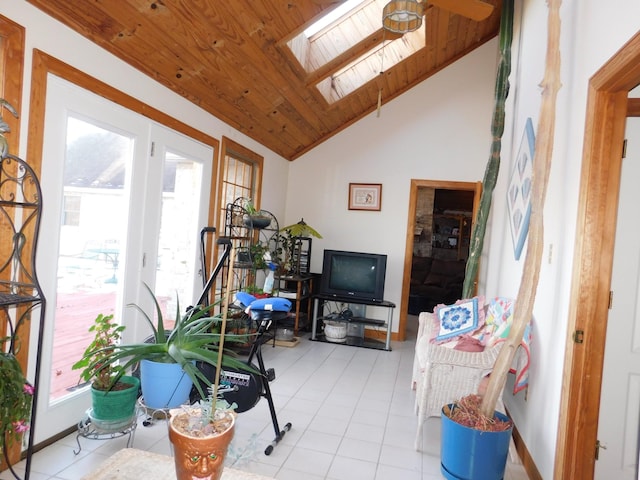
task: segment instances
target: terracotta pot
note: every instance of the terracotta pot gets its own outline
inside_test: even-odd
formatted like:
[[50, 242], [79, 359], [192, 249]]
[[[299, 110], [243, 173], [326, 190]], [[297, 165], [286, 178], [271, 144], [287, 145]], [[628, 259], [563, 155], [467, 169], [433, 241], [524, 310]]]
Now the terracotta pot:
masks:
[[230, 412], [232, 419], [231, 425], [223, 432], [215, 435], [202, 437], [194, 437], [177, 430], [174, 423], [188, 414], [182, 413], [172, 416], [169, 425], [169, 438], [173, 445], [176, 474], [177, 480], [217, 480], [221, 478], [228, 447], [233, 437], [236, 415]]

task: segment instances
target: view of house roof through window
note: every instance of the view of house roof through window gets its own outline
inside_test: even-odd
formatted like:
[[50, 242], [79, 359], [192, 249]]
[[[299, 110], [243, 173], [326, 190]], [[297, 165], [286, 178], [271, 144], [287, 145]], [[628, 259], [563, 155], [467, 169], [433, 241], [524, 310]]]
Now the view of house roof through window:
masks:
[[391, 67], [425, 46], [425, 33], [424, 26], [413, 32], [400, 36], [382, 30], [382, 11], [388, 0], [347, 0], [288, 42], [287, 45], [307, 74], [308, 82], [315, 85], [328, 103], [334, 103], [373, 79], [385, 69]]

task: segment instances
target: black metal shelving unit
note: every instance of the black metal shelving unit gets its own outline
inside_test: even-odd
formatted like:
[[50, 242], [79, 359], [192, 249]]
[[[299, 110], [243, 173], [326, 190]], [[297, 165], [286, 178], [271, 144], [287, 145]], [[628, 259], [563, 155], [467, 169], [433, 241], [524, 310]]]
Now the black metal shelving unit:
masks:
[[[272, 260], [277, 261], [273, 254], [279, 250], [279, 224], [275, 216], [269, 211], [261, 210], [261, 214], [269, 219], [269, 223], [265, 226], [258, 226], [247, 220], [248, 213], [244, 206], [249, 199], [239, 197], [226, 205], [224, 236], [230, 239], [236, 250], [236, 256], [234, 264], [234, 285], [229, 286], [234, 291], [256, 286], [256, 270], [262, 268], [254, 257], [255, 247], [259, 245], [266, 247], [272, 254]], [[223, 288], [227, 286], [226, 266], [222, 273]]]
[[[42, 209], [42, 194], [39, 181], [33, 169], [23, 160], [7, 153], [0, 160], [0, 240], [0, 325], [6, 333], [0, 337], [9, 337], [8, 346], [4, 344], [4, 352], [22, 358], [20, 348], [28, 348], [32, 317], [39, 319], [35, 364], [35, 375], [33, 383], [35, 390], [32, 402], [31, 426], [28, 438], [26, 457], [25, 480], [29, 478], [33, 451], [34, 431], [36, 425], [37, 399], [39, 390], [46, 302], [36, 274], [35, 260]], [[3, 452], [9, 469], [15, 478], [20, 477], [14, 472], [5, 448]]]

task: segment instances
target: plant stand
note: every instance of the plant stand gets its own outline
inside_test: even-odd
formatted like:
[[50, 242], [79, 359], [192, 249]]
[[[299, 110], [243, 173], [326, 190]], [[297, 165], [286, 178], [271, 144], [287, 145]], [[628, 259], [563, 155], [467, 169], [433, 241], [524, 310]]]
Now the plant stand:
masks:
[[162, 420], [167, 421], [170, 415], [168, 408], [164, 409], [157, 409], [149, 407], [144, 403], [144, 399], [141, 395], [138, 399], [137, 404], [138, 407], [144, 417], [142, 424], [146, 427], [150, 426], [155, 424], [156, 420]]
[[126, 447], [131, 448], [133, 444], [139, 411], [136, 408], [136, 411], [129, 421], [129, 422], [123, 425], [122, 424], [111, 427], [107, 425], [96, 425], [91, 418], [89, 409], [83, 419], [78, 422], [77, 429], [76, 441], [78, 445], [78, 449], [73, 451], [75, 455], [79, 454], [81, 450], [80, 437], [92, 440], [108, 440], [122, 437], [128, 435]]

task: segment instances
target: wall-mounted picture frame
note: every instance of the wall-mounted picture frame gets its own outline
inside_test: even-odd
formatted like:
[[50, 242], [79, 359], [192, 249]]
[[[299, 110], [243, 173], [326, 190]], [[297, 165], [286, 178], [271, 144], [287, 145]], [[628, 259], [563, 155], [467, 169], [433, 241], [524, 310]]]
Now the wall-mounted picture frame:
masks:
[[364, 183], [349, 183], [349, 193], [348, 210], [362, 210], [381, 211], [381, 196], [382, 184]]
[[519, 261], [528, 232], [531, 209], [531, 187], [533, 167], [532, 166], [535, 142], [532, 120], [528, 118], [526, 123], [516, 159], [511, 175], [507, 192], [507, 201], [510, 227], [515, 259]]

